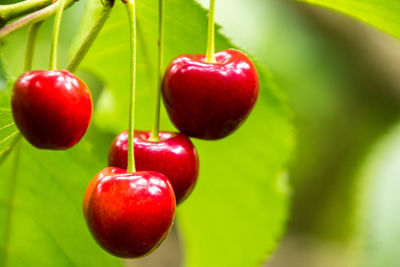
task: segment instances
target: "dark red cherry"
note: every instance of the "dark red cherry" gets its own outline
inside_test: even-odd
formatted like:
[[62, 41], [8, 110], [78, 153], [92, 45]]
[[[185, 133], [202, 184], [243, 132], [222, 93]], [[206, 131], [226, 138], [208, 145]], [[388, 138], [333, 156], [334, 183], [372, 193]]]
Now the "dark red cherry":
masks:
[[62, 70], [49, 71], [45, 70], [38, 70], [22, 74], [17, 80], [14, 85], [11, 98], [11, 104], [13, 116], [16, 124], [23, 136], [34, 146], [41, 149], [49, 149], [58, 150], [70, 148], [78, 142], [84, 135], [89, 125], [92, 112], [92, 104], [90, 92], [84, 82], [68, 71]]
[[116, 168], [106, 168], [94, 177], [87, 189], [85, 193], [83, 208], [86, 221], [90, 231], [98, 244], [110, 253], [116, 256], [124, 258], [135, 258], [147, 255], [157, 248], [167, 235], [172, 225], [175, 211], [175, 196], [171, 185], [167, 178], [162, 174], [149, 171], [129, 173], [122, 169]]
[[228, 49], [215, 54], [216, 63], [205, 63], [205, 55], [182, 55], [171, 62], [165, 73], [162, 90], [164, 102], [170, 118], [174, 125], [186, 136], [212, 140], [226, 137], [234, 131], [245, 121], [256, 102], [259, 92], [259, 80], [256, 68], [252, 62], [244, 53], [233, 49]]
[[[176, 199], [178, 204], [185, 200], [192, 191], [195, 186], [197, 180], [199, 169], [199, 161], [197, 153], [191, 141], [185, 136], [179, 133], [169, 132], [159, 132], [160, 141], [156, 142], [148, 141], [152, 132], [135, 130], [134, 145], [136, 169], [140, 171], [148, 170], [163, 173], [170, 181], [174, 189]], [[124, 131], [117, 136], [110, 147], [108, 159], [109, 166], [117, 167], [127, 169], [128, 136], [128, 132]]]

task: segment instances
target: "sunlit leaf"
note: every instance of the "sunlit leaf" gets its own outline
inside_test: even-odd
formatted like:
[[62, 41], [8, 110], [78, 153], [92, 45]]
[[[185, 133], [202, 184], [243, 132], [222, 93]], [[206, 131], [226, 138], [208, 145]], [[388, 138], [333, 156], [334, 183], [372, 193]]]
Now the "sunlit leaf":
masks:
[[336, 10], [351, 16], [376, 27], [400, 39], [400, 18], [399, 14], [400, 10], [400, 1], [396, 0], [297, 0], [300, 1], [319, 5]]
[[4, 109], [0, 108], [0, 164], [2, 163], [5, 158], [11, 150], [19, 138], [19, 132], [15, 125], [11, 112], [12, 111], [8, 109]]
[[93, 152], [93, 147], [88, 143], [84, 142], [67, 152], [59, 152], [38, 150], [24, 141], [18, 145], [0, 168], [1, 177], [0, 182], [0, 261], [3, 266], [121, 266], [120, 261], [101, 250], [90, 235], [83, 218], [81, 206], [84, 190], [90, 180], [104, 165]]
[[[10, 99], [10, 95], [11, 89], [10, 91], [12, 81], [8, 76], [5, 69], [3, 62], [1, 59], [1, 53], [0, 56], [0, 108], [9, 108], [10, 104], [9, 97]], [[2, 47], [0, 44], [0, 48]]]

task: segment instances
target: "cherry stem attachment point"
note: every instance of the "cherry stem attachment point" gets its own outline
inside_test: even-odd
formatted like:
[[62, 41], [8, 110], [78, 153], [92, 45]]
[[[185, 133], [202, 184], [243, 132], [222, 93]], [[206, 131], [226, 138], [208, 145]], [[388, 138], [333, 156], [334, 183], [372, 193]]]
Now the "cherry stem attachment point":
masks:
[[134, 152], [134, 110], [135, 102], [136, 80], [136, 35], [137, 31], [136, 26], [136, 19], [135, 0], [125, 0], [124, 2], [126, 5], [129, 20], [130, 30], [131, 59], [130, 66], [131, 66], [130, 85], [130, 96], [129, 125], [128, 134], [129, 132], [128, 143], [128, 160], [127, 173], [136, 171], [135, 165]]
[[57, 59], [58, 45], [58, 41], [60, 26], [63, 12], [66, 0], [58, 0], [58, 7], [57, 12], [55, 17], [53, 31], [51, 48], [50, 61], [50, 70], [55, 70], [57, 67]]
[[114, 4], [114, 0], [106, 0], [102, 11], [98, 18], [93, 27], [86, 37], [81, 46], [67, 67], [67, 70], [71, 72], [75, 72], [78, 67], [94, 42], [110, 15], [110, 13]]
[[215, 55], [215, 0], [210, 0], [209, 14], [208, 29], [208, 39], [206, 56], [205, 61], [209, 63], [216, 63]]
[[32, 70], [33, 60], [34, 51], [35, 47], [35, 43], [38, 31], [43, 22], [41, 21], [34, 24], [33, 24], [29, 27], [27, 40], [26, 47], [25, 59], [24, 72], [26, 72]]
[[155, 110], [154, 121], [152, 131], [149, 140], [156, 142], [160, 140], [159, 135], [160, 108], [160, 104], [161, 90], [163, 75], [163, 68], [164, 46], [164, 0], [159, 0], [159, 29], [158, 52], [158, 64], [157, 85], [155, 93]]

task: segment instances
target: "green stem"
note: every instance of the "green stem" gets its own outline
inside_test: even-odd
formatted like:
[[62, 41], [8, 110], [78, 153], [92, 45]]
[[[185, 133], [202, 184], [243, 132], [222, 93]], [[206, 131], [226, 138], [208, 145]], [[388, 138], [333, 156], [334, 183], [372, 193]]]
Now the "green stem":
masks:
[[128, 154], [128, 161], [127, 172], [136, 172], [135, 166], [134, 151], [134, 141], [133, 143], [134, 135], [134, 112], [135, 100], [136, 78], [136, 21], [135, 0], [126, 0], [125, 2], [126, 4], [128, 15], [130, 27], [131, 58], [131, 62], [130, 64], [131, 68], [130, 83], [130, 104], [129, 119], [129, 123]]
[[159, 0], [159, 37], [158, 46], [159, 46], [158, 53], [158, 70], [157, 85], [155, 93], [155, 110], [154, 121], [152, 131], [149, 140], [155, 142], [160, 140], [159, 135], [159, 131], [160, 109], [160, 102], [161, 90], [163, 75], [163, 67], [164, 45], [164, 0]]
[[0, 5], [0, 23], [4, 23], [5, 24], [9, 21], [13, 19], [33, 12], [41, 9], [51, 4], [53, 0], [28, 0], [17, 3], [6, 5]]
[[69, 64], [67, 68], [70, 72], [75, 72], [81, 62], [89, 50], [91, 46], [97, 37], [105, 23], [109, 17], [111, 11], [114, 4], [114, 0], [106, 0], [102, 11], [95, 24], [89, 33], [86, 37], [80, 48], [72, 60]]
[[35, 43], [36, 37], [39, 29], [42, 24], [42, 21], [41, 21], [30, 26], [29, 30], [28, 31], [28, 36], [26, 46], [25, 60], [24, 71], [26, 72], [32, 70], [33, 56], [34, 55]]
[[[40, 10], [30, 14], [0, 29], [0, 41], [4, 38], [8, 36], [10, 34], [22, 28], [46, 19], [50, 17], [56, 13], [57, 12], [58, 4], [54, 3]], [[76, 0], [65, 0], [66, 2], [65, 6], [67, 7], [73, 4]]]
[[215, 56], [215, 17], [215, 0], [210, 0], [209, 14], [208, 29], [208, 39], [206, 57], [205, 61], [209, 63], [216, 63]]
[[51, 47], [50, 58], [50, 67], [49, 65], [50, 70], [55, 70], [57, 67], [57, 63], [58, 43], [60, 26], [62, 18], [62, 14], [64, 9], [65, 4], [65, 0], [58, 0], [58, 4], [59, 6], [55, 17], [53, 30]]

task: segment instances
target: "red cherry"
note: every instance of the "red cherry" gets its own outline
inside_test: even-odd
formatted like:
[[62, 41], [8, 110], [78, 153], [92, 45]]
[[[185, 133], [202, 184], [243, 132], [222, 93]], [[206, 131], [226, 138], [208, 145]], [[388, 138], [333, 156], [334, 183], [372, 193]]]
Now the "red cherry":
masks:
[[122, 170], [118, 168], [106, 168], [97, 174], [90, 182], [87, 187], [84, 195], [83, 206], [83, 212], [86, 220], [87, 216], [90, 199], [93, 192], [99, 181], [105, 177], [113, 176], [115, 174], [122, 173], [126, 173], [126, 170]]
[[122, 169], [116, 168], [106, 168], [96, 175], [88, 187], [85, 193], [83, 210], [88, 227], [98, 244], [110, 253], [116, 256], [124, 258], [134, 258], [144, 256], [150, 253], [159, 246], [169, 232], [173, 222], [175, 210], [175, 197], [171, 184], [165, 176], [159, 173], [150, 171], [129, 173]]
[[170, 118], [174, 124], [184, 135], [198, 138], [211, 140], [223, 138], [230, 134], [235, 130], [245, 121], [256, 102], [259, 92], [259, 80], [256, 68], [250, 59], [242, 52], [232, 49], [228, 49], [215, 54], [217, 63], [206, 63], [204, 55], [182, 55], [171, 62], [165, 73], [162, 91], [165, 105]]
[[[177, 204], [182, 203], [193, 190], [197, 180], [199, 169], [199, 162], [197, 152], [189, 138], [179, 133], [167, 132], [159, 132], [160, 141], [157, 142], [149, 141], [151, 132], [141, 131], [136, 130], [134, 137], [135, 161], [136, 169], [140, 171], [149, 170], [162, 173], [168, 178], [172, 185], [175, 193]], [[128, 141], [128, 132], [124, 131], [117, 136], [110, 147], [108, 161], [110, 166], [126, 169], [127, 165]]]
[[38, 70], [25, 73], [20, 76], [15, 83], [12, 93], [11, 102], [12, 111], [15, 122], [23, 136], [34, 146], [41, 149], [51, 149], [58, 150], [70, 148], [78, 142], [85, 133], [89, 125], [92, 112], [92, 103], [90, 93], [85, 83], [75, 76], [67, 71], [63, 70], [48, 71], [46, 70]]

